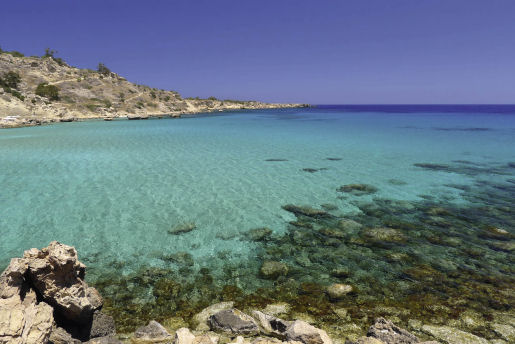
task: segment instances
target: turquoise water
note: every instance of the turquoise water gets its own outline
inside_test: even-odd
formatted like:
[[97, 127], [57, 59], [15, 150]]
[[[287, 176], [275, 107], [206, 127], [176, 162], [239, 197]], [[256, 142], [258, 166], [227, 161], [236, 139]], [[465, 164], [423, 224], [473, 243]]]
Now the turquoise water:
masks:
[[[6, 266], [11, 258], [32, 247], [45, 247], [52, 239], [75, 246], [81, 260], [88, 265], [88, 280], [95, 282], [114, 272], [129, 276], [150, 267], [195, 274], [209, 272], [217, 285], [230, 284], [248, 291], [272, 286], [272, 282], [257, 277], [262, 260], [271, 259], [288, 262], [292, 276], [302, 275], [302, 280], [325, 284], [342, 281], [329, 274], [330, 268], [319, 268], [325, 264], [316, 261], [314, 251], [307, 254], [314, 266], [299, 263], [303, 244], [291, 243], [289, 257], [275, 254], [273, 248], [284, 249], [284, 242], [295, 230], [288, 222], [301, 219], [281, 207], [287, 204], [306, 205], [320, 209], [323, 204], [334, 218], [352, 218], [368, 227], [387, 224], [384, 217], [393, 218], [395, 204], [408, 204], [422, 214], [430, 207], [441, 206], [465, 214], [478, 224], [460, 225], [468, 234], [461, 233], [459, 247], [490, 247], [477, 236], [483, 225], [495, 226], [514, 234], [513, 200], [515, 181], [515, 114], [495, 109], [488, 112], [471, 109], [447, 112], [431, 108], [410, 112], [323, 107], [305, 109], [271, 110], [184, 118], [140, 121], [80, 122], [0, 131], [0, 266]], [[388, 266], [377, 252], [384, 249], [410, 253], [410, 241], [400, 247], [372, 248], [351, 238], [337, 238], [327, 247], [319, 247], [322, 252], [338, 249], [342, 261], [356, 273], [346, 280], [366, 290], [366, 280], [372, 277], [384, 282], [396, 280], [406, 266], [394, 265], [399, 275], [386, 273]], [[452, 265], [469, 266], [472, 258], [434, 242], [428, 246], [420, 243], [419, 265], [435, 261], [433, 268]], [[484, 269], [514, 276], [510, 248], [489, 250]], [[362, 195], [336, 191], [340, 186], [355, 183], [372, 185], [378, 191]], [[402, 228], [410, 238], [448, 235], [432, 225], [412, 231]], [[267, 226], [274, 232], [267, 242], [248, 240], [247, 230]], [[477, 207], [492, 207], [506, 210], [501, 214], [471, 215]], [[180, 234], [169, 234], [170, 230], [192, 222], [196, 229]], [[400, 211], [399, 217], [410, 215], [414, 222], [419, 221], [415, 210]], [[369, 211], [371, 205], [384, 211], [372, 219]], [[143, 292], [142, 299], [153, 303], [151, 293]], [[324, 221], [303, 218], [321, 226], [329, 226]], [[352, 231], [345, 234], [356, 238], [364, 236]], [[510, 245], [513, 239], [501, 239], [500, 244]]]

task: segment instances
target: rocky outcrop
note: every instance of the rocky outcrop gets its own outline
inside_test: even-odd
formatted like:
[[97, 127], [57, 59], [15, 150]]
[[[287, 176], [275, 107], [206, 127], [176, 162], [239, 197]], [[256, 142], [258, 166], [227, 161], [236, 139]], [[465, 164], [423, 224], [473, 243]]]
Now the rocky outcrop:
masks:
[[213, 315], [209, 318], [209, 322], [211, 330], [216, 331], [221, 331], [232, 334], [254, 334], [258, 333], [259, 329], [254, 319], [246, 314], [236, 309], [230, 309], [228, 310], [223, 310]]
[[290, 341], [299, 341], [305, 344], [332, 344], [332, 341], [329, 337], [326, 332], [311, 325], [305, 322], [300, 320], [296, 320], [288, 326], [285, 332], [286, 338]]
[[0, 343], [7, 343], [11, 344], [20, 343], [46, 343], [51, 340], [54, 344], [81, 342], [77, 339], [86, 340], [91, 338], [114, 334], [114, 323], [112, 318], [99, 312], [102, 305], [102, 299], [96, 290], [88, 286], [84, 279], [86, 266], [78, 261], [77, 253], [74, 248], [54, 241], [47, 247], [40, 250], [32, 249], [25, 252], [22, 258], [14, 258], [0, 277]]
[[409, 344], [418, 343], [419, 339], [414, 335], [403, 329], [395, 325], [390, 321], [383, 318], [377, 318], [375, 322], [369, 329], [366, 336], [375, 338], [387, 344]]

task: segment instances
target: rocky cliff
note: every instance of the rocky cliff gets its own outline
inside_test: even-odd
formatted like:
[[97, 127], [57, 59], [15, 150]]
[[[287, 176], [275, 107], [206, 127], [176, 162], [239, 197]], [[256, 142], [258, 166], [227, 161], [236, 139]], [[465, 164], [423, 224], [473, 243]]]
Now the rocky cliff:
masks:
[[34, 125], [53, 122], [65, 122], [86, 119], [104, 119], [109, 120], [118, 118], [143, 119], [154, 116], [167, 116], [178, 117], [182, 114], [190, 114], [230, 110], [294, 107], [304, 106], [301, 104], [272, 104], [253, 101], [219, 100], [212, 97], [208, 99], [190, 98], [182, 98], [180, 94], [174, 91], [168, 91], [135, 84], [103, 67], [97, 71], [69, 66], [61, 59], [50, 56], [44, 57], [26, 57], [0, 51], [0, 128]]

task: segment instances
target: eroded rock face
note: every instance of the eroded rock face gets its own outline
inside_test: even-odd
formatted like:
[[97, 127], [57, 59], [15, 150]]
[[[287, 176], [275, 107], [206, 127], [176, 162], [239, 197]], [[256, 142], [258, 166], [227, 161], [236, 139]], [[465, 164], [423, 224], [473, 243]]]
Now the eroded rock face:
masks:
[[28, 280], [40, 294], [46, 302], [56, 308], [66, 319], [80, 323], [87, 323], [91, 321], [94, 311], [101, 308], [103, 301], [99, 293], [93, 288], [88, 286], [84, 281], [85, 265], [79, 262], [75, 248], [53, 241], [48, 247], [41, 250], [33, 249], [26, 251], [23, 258], [28, 266], [27, 277]]
[[[50, 340], [55, 343], [73, 343], [77, 341], [70, 334], [76, 333], [76, 329], [92, 327], [93, 312], [102, 306], [102, 299], [95, 289], [89, 287], [84, 281], [85, 266], [78, 261], [77, 254], [74, 248], [54, 241], [48, 247], [41, 250], [32, 249], [25, 252], [23, 258], [12, 259], [10, 264], [0, 277], [0, 344], [6, 343], [15, 344], [46, 343]], [[61, 328], [60, 321], [66, 322], [71, 328]], [[87, 341], [90, 333], [85, 335]]]
[[395, 325], [390, 321], [383, 318], [377, 318], [374, 323], [369, 329], [366, 336], [375, 338], [387, 344], [409, 344], [418, 343], [419, 339], [414, 335], [403, 329]]

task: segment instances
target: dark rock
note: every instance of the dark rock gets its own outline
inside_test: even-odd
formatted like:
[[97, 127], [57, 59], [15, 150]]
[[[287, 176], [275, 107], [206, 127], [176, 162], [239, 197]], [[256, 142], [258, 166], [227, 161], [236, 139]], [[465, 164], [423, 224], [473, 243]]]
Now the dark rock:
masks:
[[113, 336], [108, 336], [106, 337], [102, 337], [94, 338], [84, 343], [87, 344], [124, 344]]
[[49, 340], [49, 344], [80, 344], [81, 342], [80, 340], [72, 338], [72, 337], [67, 331], [60, 327], [55, 327], [57, 328], [52, 329]]
[[179, 235], [181, 234], [190, 232], [197, 228], [195, 223], [181, 223], [183, 224], [179, 224], [168, 230], [168, 233], [174, 235]]
[[403, 329], [395, 325], [390, 321], [381, 317], [376, 319], [374, 324], [370, 327], [367, 333], [367, 337], [372, 337], [382, 341], [386, 344], [407, 344], [418, 343], [419, 339], [414, 335]]
[[110, 316], [103, 313], [99, 311], [97, 311], [93, 314], [93, 318], [90, 333], [90, 338], [103, 337], [111, 336], [116, 334], [115, 325], [114, 319]]
[[209, 317], [209, 321], [210, 329], [214, 331], [221, 331], [233, 334], [255, 334], [259, 332], [259, 329], [254, 319], [240, 311], [236, 309], [231, 309], [227, 310], [223, 310]]
[[252, 241], [266, 241], [270, 237], [273, 232], [270, 228], [264, 227], [262, 228], [258, 228], [252, 229], [245, 233], [245, 238]]
[[264, 261], [260, 269], [260, 276], [266, 279], [276, 279], [280, 276], [286, 276], [289, 270], [287, 265], [283, 263], [276, 261]]
[[264, 161], [271, 162], [281, 162], [288, 161], [287, 159], [273, 158], [269, 159], [267, 159]]
[[288, 204], [281, 207], [285, 210], [293, 213], [296, 215], [301, 215], [309, 217], [317, 218], [322, 217], [329, 217], [330, 215], [328, 212], [320, 209], [316, 209], [308, 206], [295, 206], [297, 205]]
[[379, 190], [375, 187], [367, 184], [346, 184], [348, 185], [344, 185], [337, 189], [337, 191], [342, 192], [349, 193], [356, 196], [360, 196], [374, 193], [378, 191]]

